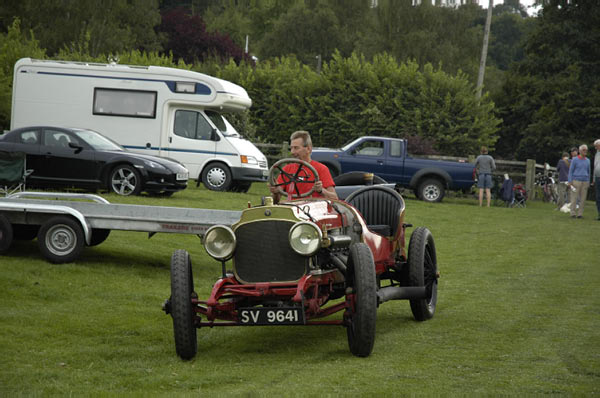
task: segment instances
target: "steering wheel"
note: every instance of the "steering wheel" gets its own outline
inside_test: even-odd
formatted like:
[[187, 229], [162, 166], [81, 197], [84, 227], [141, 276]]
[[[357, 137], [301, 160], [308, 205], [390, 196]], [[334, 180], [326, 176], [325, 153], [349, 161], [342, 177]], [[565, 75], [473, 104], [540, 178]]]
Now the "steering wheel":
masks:
[[[285, 187], [293, 183], [296, 197], [303, 198], [311, 195], [314, 191], [314, 183], [320, 180], [318, 173], [314, 167], [307, 162], [299, 159], [291, 158], [285, 158], [287, 159], [282, 159], [273, 164], [269, 172], [269, 181], [270, 185], [278, 189], [278, 193], [286, 195], [288, 193], [281, 187]], [[311, 183], [313, 184], [310, 190], [301, 194], [298, 189], [298, 183]], [[291, 174], [283, 170], [284, 166], [294, 163], [299, 164], [298, 168], [295, 173]], [[280, 183], [277, 180], [280, 175], [284, 175], [284, 182]], [[310, 170], [315, 179], [307, 179], [311, 176], [306, 170]]]

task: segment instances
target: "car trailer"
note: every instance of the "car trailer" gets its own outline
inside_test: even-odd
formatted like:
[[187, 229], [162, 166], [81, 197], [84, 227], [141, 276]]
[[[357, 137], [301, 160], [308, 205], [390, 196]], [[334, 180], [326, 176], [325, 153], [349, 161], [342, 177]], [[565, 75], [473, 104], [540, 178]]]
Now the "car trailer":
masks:
[[52, 263], [64, 263], [76, 261], [85, 246], [94, 246], [100, 244], [108, 237], [111, 230], [148, 232], [151, 238], [156, 232], [202, 235], [213, 225], [232, 225], [240, 219], [242, 211], [233, 211], [191, 208], [118, 204], [113, 204], [98, 195], [90, 194], [33, 192], [20, 192], [0, 199], [0, 255], [8, 251], [14, 239], [31, 240], [38, 237], [38, 245], [43, 256]]

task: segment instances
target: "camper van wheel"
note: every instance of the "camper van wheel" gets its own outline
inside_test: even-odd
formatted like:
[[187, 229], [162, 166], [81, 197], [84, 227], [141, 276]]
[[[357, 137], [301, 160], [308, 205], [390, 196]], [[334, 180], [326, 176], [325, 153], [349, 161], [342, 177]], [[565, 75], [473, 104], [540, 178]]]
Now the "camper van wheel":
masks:
[[214, 163], [209, 165], [203, 170], [202, 175], [202, 181], [206, 188], [210, 190], [217, 191], [227, 191], [230, 187], [232, 183], [232, 178], [231, 173], [229, 169], [226, 165], [219, 163]]
[[123, 196], [136, 195], [140, 192], [142, 184], [139, 172], [129, 165], [124, 164], [116, 166], [110, 174], [109, 187], [111, 191]]

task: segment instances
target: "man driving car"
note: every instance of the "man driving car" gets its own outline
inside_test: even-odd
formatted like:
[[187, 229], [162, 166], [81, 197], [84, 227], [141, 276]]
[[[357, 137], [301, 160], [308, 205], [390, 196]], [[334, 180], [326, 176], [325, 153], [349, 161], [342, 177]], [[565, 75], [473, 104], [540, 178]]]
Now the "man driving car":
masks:
[[[328, 168], [321, 163], [311, 159], [312, 147], [312, 143], [310, 135], [307, 131], [295, 131], [290, 138], [290, 147], [292, 156], [297, 159], [302, 160], [308, 163], [315, 169], [319, 176], [319, 181], [314, 182], [315, 178], [310, 170], [304, 166], [297, 177], [301, 180], [307, 180], [306, 184], [301, 182], [297, 183], [292, 182], [284, 174], [296, 175], [301, 165], [297, 163], [290, 163], [283, 167], [284, 173], [280, 174], [277, 180], [277, 184], [291, 183], [280, 186], [286, 193], [290, 199], [294, 196], [308, 192], [314, 186], [312, 197], [322, 197], [326, 199], [338, 199], [335, 189], [335, 185]], [[269, 185], [270, 191], [273, 197], [274, 203], [278, 203], [281, 196], [278, 186]]]

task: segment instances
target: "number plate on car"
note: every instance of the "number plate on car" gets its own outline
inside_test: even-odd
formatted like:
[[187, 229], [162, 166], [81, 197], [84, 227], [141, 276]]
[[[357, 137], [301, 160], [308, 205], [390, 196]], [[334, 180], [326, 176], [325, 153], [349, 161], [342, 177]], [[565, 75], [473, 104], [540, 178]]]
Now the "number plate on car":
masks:
[[238, 323], [241, 325], [304, 325], [304, 313], [301, 308], [295, 307], [274, 307], [272, 308], [257, 307], [253, 308], [242, 308], [238, 310]]
[[188, 177], [189, 173], [177, 173], [176, 179], [178, 180], [176, 181], [188, 180]]

